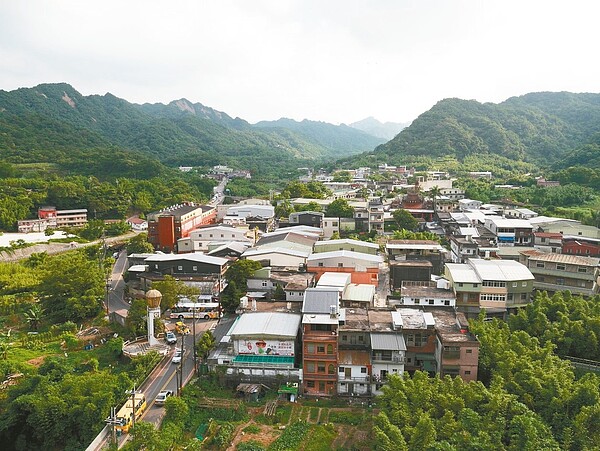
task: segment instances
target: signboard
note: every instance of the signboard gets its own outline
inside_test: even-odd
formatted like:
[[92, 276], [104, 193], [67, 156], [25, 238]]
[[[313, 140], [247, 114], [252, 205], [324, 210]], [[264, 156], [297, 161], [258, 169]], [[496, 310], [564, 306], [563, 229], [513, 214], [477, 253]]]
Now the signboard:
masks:
[[251, 340], [238, 340], [238, 354], [267, 355], [271, 355], [294, 356], [294, 341], [280, 341], [257, 339]]

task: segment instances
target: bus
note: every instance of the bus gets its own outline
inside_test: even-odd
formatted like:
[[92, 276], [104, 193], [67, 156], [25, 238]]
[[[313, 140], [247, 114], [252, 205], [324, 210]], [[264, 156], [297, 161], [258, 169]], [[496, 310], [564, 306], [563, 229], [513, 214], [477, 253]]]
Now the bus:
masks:
[[218, 302], [185, 302], [179, 301], [171, 310], [170, 319], [204, 319], [206, 320], [211, 319], [220, 319], [220, 306]]
[[[147, 407], [146, 399], [144, 393], [136, 392], [133, 395], [129, 396], [126, 402], [117, 413], [116, 418], [117, 422], [115, 428], [118, 433], [128, 433], [130, 429], [133, 425], [134, 421], [138, 421]], [[135, 414], [135, 420], [133, 419]]]

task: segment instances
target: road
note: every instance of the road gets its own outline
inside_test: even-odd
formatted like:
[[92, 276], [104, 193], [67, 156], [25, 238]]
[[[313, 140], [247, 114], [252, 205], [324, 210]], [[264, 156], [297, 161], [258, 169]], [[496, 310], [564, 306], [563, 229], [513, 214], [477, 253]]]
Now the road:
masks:
[[119, 253], [114, 265], [109, 279], [108, 280], [108, 309], [109, 313], [119, 310], [129, 310], [130, 304], [124, 300], [125, 280], [124, 282], [123, 275], [127, 262], [127, 252], [123, 250], [119, 252]]
[[[174, 394], [178, 394], [178, 379], [177, 374], [180, 369], [182, 376], [182, 386], [186, 385], [193, 376], [193, 349], [194, 339], [192, 334], [183, 335], [184, 357], [180, 365], [171, 363], [176, 347], [181, 348], [183, 339], [180, 335], [177, 345], [173, 345], [172, 349], [153, 371], [141, 387], [136, 389], [145, 394], [149, 406], [140, 420], [153, 423], [158, 427], [161, 423], [165, 413], [164, 407], [155, 405], [154, 400], [159, 392], [163, 390], [172, 390]], [[97, 440], [88, 447], [86, 451], [101, 450], [108, 447], [111, 434], [108, 425], [99, 434]], [[207, 330], [215, 329], [218, 320], [196, 320], [196, 337], [198, 338]], [[123, 446], [130, 436], [126, 434], [119, 438], [119, 448]], [[191, 320], [185, 321], [193, 332], [193, 325]]]

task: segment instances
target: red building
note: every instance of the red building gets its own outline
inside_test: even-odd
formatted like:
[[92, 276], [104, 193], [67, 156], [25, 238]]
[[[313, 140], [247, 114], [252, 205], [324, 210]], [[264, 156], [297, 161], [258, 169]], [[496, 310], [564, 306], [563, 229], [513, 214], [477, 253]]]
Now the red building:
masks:
[[579, 236], [563, 236], [562, 251], [563, 254], [575, 255], [589, 257], [600, 257], [600, 239], [596, 239]]
[[176, 244], [178, 239], [187, 237], [191, 231], [201, 226], [216, 223], [216, 210], [213, 206], [201, 205], [197, 205], [193, 203], [186, 203], [172, 206], [158, 212], [150, 213], [147, 218], [148, 220], [148, 241], [153, 245], [155, 249], [167, 252], [171, 252], [175, 250]]

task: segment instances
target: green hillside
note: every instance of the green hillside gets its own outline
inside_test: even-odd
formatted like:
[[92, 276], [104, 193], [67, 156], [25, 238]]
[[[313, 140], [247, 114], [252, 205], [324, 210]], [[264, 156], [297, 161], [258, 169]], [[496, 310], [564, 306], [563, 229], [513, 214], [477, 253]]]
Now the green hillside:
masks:
[[200, 104], [193, 104], [183, 99], [168, 104], [140, 105], [132, 104], [111, 94], [84, 96], [69, 85], [64, 84], [44, 84], [31, 88], [23, 88], [13, 91], [0, 91], [0, 155], [14, 162], [55, 161], [57, 151], [112, 147], [144, 154], [168, 165], [210, 166], [220, 164], [266, 173], [295, 168], [302, 164], [371, 150], [379, 141], [364, 134], [368, 139], [357, 140], [357, 131], [349, 128], [323, 124], [320, 131], [327, 136], [320, 136], [318, 131], [297, 130], [281, 127], [270, 128], [256, 127], [239, 118], [234, 119], [226, 114]]
[[588, 142], [594, 134], [600, 132], [600, 94], [542, 93], [535, 93], [509, 99], [501, 104], [481, 103], [472, 100], [444, 99], [417, 118], [412, 124], [392, 140], [380, 146], [370, 154], [378, 159], [385, 158], [392, 162], [400, 162], [408, 157], [431, 157], [452, 156], [462, 160], [470, 155], [491, 155], [539, 163], [546, 166], [559, 161], [574, 149]]

